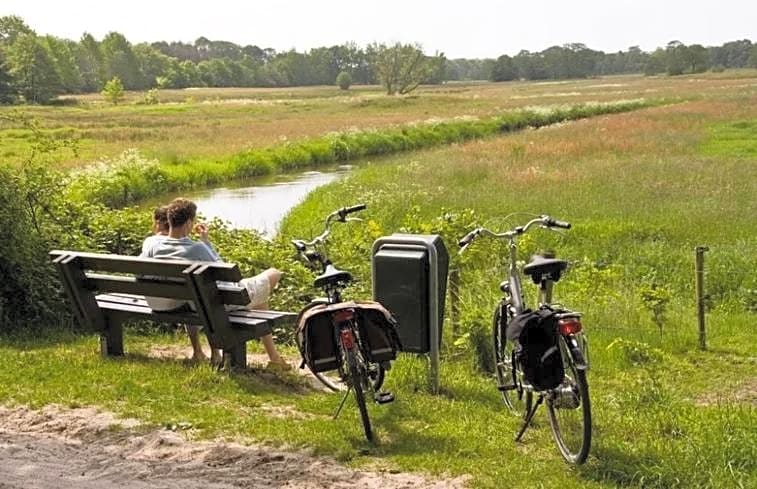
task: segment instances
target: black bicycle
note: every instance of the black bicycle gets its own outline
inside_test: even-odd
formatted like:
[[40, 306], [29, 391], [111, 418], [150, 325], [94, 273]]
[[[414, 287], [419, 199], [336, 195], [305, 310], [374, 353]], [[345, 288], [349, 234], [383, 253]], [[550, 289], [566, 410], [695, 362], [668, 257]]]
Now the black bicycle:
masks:
[[[395, 319], [380, 303], [368, 301], [360, 302], [342, 300], [342, 291], [352, 280], [351, 273], [337, 269], [326, 255], [323, 248], [330, 234], [332, 223], [360, 220], [346, 216], [367, 208], [364, 204], [346, 207], [333, 212], [326, 218], [324, 231], [317, 237], [309, 241], [297, 239], [292, 242], [303, 261], [311, 268], [321, 272], [314, 281], [314, 286], [325, 291], [325, 297], [314, 300], [304, 307], [298, 318], [297, 341], [303, 360], [301, 368], [308, 367], [319, 381], [333, 391], [347, 390], [334, 416], [336, 420], [352, 390], [358, 406], [366, 438], [370, 441], [374, 439], [366, 402], [366, 393], [377, 403], [382, 404], [395, 400], [391, 393], [380, 391], [385, 375], [400, 348]], [[328, 375], [334, 371], [337, 376]]]
[[[587, 378], [588, 362], [588, 344], [581, 321], [581, 313], [568, 310], [551, 301], [553, 285], [567, 268], [568, 262], [548, 256], [536, 256], [521, 270], [539, 287], [539, 306], [534, 312], [526, 307], [521, 288], [521, 273], [517, 265], [517, 238], [535, 226], [550, 230], [557, 228], [570, 229], [571, 224], [542, 215], [510, 230], [498, 233], [482, 227], [476, 228], [460, 240], [461, 253], [479, 236], [508, 239], [509, 245], [509, 278], [499, 285], [504, 295], [494, 312], [492, 334], [497, 385], [506, 406], [515, 414], [524, 417], [524, 423], [515, 440], [519, 441], [530, 424], [537, 408], [545, 401], [554, 438], [562, 455], [568, 462], [580, 464], [586, 460], [590, 449], [592, 431], [591, 411]], [[534, 347], [528, 352], [527, 344]]]

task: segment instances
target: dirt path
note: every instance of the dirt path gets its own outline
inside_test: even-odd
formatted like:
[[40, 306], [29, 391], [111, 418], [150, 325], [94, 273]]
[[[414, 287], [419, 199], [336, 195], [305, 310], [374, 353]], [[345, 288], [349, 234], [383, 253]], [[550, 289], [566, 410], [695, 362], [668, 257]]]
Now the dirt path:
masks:
[[316, 457], [304, 452], [285, 452], [258, 445], [250, 446], [220, 441], [208, 442], [188, 442], [178, 433], [166, 430], [149, 430], [133, 420], [118, 420], [111, 415], [91, 408], [69, 409], [49, 406], [39, 411], [23, 408], [0, 408], [0, 488], [71, 489], [134, 489], [151, 488], [182, 489], [271, 488], [462, 488], [465, 479], [434, 481], [417, 475], [370, 472], [348, 469], [326, 458]]

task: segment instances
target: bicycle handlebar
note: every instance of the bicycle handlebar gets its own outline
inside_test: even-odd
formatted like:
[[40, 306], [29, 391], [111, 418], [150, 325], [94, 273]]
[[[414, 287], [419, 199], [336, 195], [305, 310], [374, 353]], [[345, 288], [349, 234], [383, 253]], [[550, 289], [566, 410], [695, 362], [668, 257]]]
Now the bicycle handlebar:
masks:
[[363, 203], [340, 209], [340, 215], [344, 215], [345, 216], [349, 214], [363, 210], [367, 209], [367, 205]]
[[480, 230], [480, 228], [476, 228], [465, 236], [458, 242], [458, 246], [462, 248], [463, 247], [467, 245], [479, 234]]
[[341, 208], [329, 214], [326, 219], [324, 231], [318, 236], [309, 241], [301, 240], [293, 240], [292, 243], [299, 252], [303, 252], [306, 247], [315, 245], [324, 241], [330, 234], [331, 223], [335, 220], [341, 222], [345, 222], [352, 219], [347, 219], [347, 215], [366, 209], [367, 205], [363, 203], [352, 206]]
[[571, 228], [571, 224], [569, 222], [557, 220], [548, 216], [544, 216], [547, 220], [545, 224], [549, 227], [556, 227], [565, 229], [569, 229]]
[[549, 229], [555, 228], [570, 229], [572, 225], [568, 222], [555, 219], [547, 215], [542, 215], [537, 218], [533, 219], [523, 226], [518, 226], [511, 230], [498, 233], [483, 227], [479, 227], [470, 232], [461, 239], [458, 243], [461, 252], [477, 237], [483, 234], [496, 238], [503, 238], [512, 239], [519, 235], [524, 234], [529, 228], [535, 224], [539, 224], [543, 227]]

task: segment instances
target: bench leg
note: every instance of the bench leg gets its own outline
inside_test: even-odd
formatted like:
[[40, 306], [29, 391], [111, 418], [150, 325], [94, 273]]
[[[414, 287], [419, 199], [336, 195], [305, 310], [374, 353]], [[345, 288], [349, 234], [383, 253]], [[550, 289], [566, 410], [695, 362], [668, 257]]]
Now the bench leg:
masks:
[[223, 354], [224, 358], [223, 361], [224, 365], [227, 365], [234, 369], [242, 369], [246, 368], [246, 343], [242, 342], [231, 349], [224, 350]]
[[123, 328], [120, 322], [113, 321], [108, 323], [108, 328], [105, 332], [101, 333], [100, 340], [101, 354], [103, 357], [114, 356], [124, 356], [123, 339]]

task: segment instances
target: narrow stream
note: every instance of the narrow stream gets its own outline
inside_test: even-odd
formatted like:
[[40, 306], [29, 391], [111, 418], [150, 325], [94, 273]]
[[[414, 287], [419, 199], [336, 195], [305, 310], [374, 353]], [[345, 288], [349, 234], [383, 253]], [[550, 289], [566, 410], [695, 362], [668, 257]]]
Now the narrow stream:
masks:
[[[198, 212], [208, 219], [218, 218], [230, 222], [231, 226], [237, 228], [254, 229], [269, 237], [274, 236], [281, 221], [291, 208], [298, 204], [314, 189], [334, 181], [346, 175], [352, 168], [348, 165], [321, 171], [309, 171], [297, 174], [286, 174], [249, 181], [235, 182], [239, 185], [186, 192], [182, 196], [192, 200], [197, 204]], [[159, 202], [150, 202], [153, 206]]]

